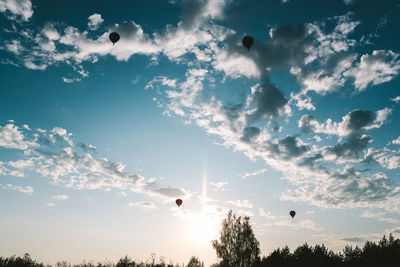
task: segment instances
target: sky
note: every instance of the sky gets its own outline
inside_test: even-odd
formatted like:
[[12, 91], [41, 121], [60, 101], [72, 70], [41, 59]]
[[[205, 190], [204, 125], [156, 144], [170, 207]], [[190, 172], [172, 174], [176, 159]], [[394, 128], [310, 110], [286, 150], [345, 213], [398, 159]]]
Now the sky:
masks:
[[[152, 253], [178, 263], [186, 262], [194, 254], [209, 264], [218, 261], [210, 240], [218, 238], [220, 223], [229, 210], [241, 216], [249, 216], [263, 255], [267, 255], [274, 249], [287, 245], [292, 249], [303, 243], [324, 244], [338, 252], [346, 245], [361, 245], [367, 240], [378, 240], [385, 234], [400, 235], [400, 78], [400, 1], [318, 0], [258, 0], [82, 1], [58, 1], [0, 0], [0, 206], [0, 256], [21, 255], [26, 252], [46, 263], [66, 260], [76, 263], [86, 260], [115, 262], [126, 254], [137, 260], [148, 260]], [[248, 51], [242, 44], [242, 37], [253, 36], [254, 44]], [[122, 38], [113, 45], [108, 35], [115, 30]], [[178, 197], [184, 201], [179, 209], [174, 202]], [[293, 219], [289, 214], [290, 210], [297, 211]]]

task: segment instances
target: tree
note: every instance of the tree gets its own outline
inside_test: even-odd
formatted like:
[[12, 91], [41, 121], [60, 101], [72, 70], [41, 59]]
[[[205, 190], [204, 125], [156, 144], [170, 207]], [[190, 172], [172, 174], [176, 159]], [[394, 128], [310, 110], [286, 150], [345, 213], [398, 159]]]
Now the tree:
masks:
[[221, 259], [219, 266], [225, 266], [248, 267], [252, 266], [260, 261], [260, 254], [259, 243], [254, 234], [251, 226], [249, 222], [249, 217], [238, 217], [230, 211], [227, 216], [223, 221], [220, 236], [220, 242], [217, 240], [213, 240], [212, 244], [217, 253], [217, 257]]
[[187, 267], [203, 267], [204, 265], [200, 260], [198, 257], [194, 256], [192, 256], [189, 261]]

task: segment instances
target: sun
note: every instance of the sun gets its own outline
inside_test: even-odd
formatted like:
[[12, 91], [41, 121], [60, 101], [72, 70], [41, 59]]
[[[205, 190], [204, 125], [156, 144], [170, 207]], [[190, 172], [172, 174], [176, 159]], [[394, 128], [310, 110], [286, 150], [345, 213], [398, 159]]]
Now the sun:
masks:
[[201, 213], [194, 216], [193, 215], [192, 222], [190, 231], [193, 239], [196, 243], [203, 244], [209, 244], [210, 242], [218, 237], [218, 222], [211, 216], [206, 215], [206, 214]]

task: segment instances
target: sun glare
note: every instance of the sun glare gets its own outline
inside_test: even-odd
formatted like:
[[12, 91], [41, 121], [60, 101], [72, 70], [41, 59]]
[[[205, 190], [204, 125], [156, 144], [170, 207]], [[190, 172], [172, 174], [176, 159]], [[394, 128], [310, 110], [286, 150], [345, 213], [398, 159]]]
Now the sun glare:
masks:
[[204, 214], [199, 214], [193, 218], [193, 221], [191, 227], [191, 235], [193, 239], [196, 243], [206, 244], [209, 245], [211, 241], [212, 240], [217, 238], [218, 232], [218, 222], [214, 219], [211, 217]]

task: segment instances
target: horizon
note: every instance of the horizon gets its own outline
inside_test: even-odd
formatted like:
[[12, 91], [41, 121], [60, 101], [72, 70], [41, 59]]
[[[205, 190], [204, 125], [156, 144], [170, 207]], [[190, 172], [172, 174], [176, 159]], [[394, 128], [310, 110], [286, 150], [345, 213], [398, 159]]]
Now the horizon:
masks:
[[[144, 262], [153, 252], [177, 263], [186, 262], [193, 254], [209, 265], [218, 261], [210, 240], [218, 239], [221, 222], [229, 210], [240, 216], [249, 216], [263, 256], [286, 244], [292, 249], [306, 242], [311, 245], [323, 244], [338, 253], [347, 245], [362, 245], [368, 240], [377, 241], [391, 233], [400, 238], [400, 78], [400, 1], [325, 0], [321, 1], [279, 0], [269, 1], [217, 0], [121, 1], [70, 1], [0, 0], [1, 44], [0, 76], [2, 81], [0, 104], [0, 256], [22, 255], [27, 252], [39, 261], [53, 263], [65, 259], [75, 264], [86, 260], [115, 262], [125, 255]], [[117, 32], [121, 38], [114, 43], [110, 39], [111, 32]], [[244, 36], [251, 36], [255, 42], [247, 47]], [[178, 198], [184, 200], [179, 208], [175, 202]]]

